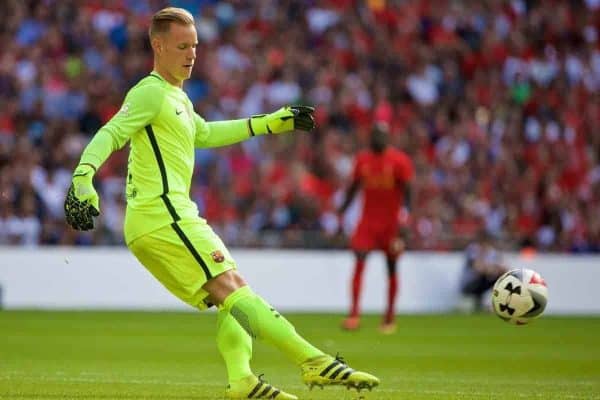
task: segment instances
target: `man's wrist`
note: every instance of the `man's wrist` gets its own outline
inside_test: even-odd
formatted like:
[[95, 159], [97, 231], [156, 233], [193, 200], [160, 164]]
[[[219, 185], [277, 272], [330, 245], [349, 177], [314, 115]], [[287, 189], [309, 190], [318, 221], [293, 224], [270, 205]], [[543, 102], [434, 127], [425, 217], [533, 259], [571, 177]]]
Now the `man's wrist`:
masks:
[[267, 117], [266, 119], [267, 114], [261, 114], [259, 115], [254, 115], [248, 119], [248, 127], [250, 136], [262, 135], [267, 133], [271, 133], [268, 127], [267, 122]]
[[73, 172], [73, 177], [90, 175], [90, 177], [94, 177], [93, 176], [96, 172], [96, 167], [93, 165], [89, 163], [80, 163], [75, 169], [74, 174]]
[[79, 166], [88, 166], [92, 168], [95, 174], [97, 172], [97, 168], [93, 164], [86, 162], [82, 163], [80, 163]]

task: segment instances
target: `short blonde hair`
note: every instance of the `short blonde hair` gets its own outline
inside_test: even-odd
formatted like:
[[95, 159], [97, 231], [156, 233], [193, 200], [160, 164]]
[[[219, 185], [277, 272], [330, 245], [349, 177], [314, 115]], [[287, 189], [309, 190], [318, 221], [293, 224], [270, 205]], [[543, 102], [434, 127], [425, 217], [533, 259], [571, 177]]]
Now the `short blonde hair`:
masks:
[[154, 37], [156, 34], [165, 33], [169, 31], [171, 23], [177, 23], [183, 25], [194, 25], [194, 19], [191, 13], [182, 8], [170, 7], [162, 9], [153, 15], [149, 31], [150, 38]]

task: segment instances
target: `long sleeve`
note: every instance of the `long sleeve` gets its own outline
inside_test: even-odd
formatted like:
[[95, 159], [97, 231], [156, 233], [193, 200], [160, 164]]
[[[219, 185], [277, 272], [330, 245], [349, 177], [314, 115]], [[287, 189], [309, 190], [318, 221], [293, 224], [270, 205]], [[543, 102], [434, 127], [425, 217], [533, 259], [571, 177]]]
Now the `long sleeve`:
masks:
[[164, 95], [160, 83], [147, 83], [136, 86], [130, 90], [125, 99], [121, 108], [95, 135], [83, 152], [80, 163], [92, 164], [97, 170], [114, 151], [121, 149], [130, 139], [135, 133], [141, 130], [153, 120], [159, 112]]
[[229, 120], [225, 121], [207, 122], [197, 114], [194, 115], [196, 126], [195, 147], [200, 148], [210, 148], [226, 146], [243, 141], [251, 137], [248, 128], [248, 119]]

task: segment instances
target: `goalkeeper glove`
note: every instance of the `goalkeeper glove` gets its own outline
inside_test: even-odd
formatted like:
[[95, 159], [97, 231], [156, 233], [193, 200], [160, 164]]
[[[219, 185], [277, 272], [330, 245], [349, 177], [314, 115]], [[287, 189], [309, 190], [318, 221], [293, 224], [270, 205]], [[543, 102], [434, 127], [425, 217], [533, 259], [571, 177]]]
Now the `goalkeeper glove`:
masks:
[[315, 125], [313, 116], [314, 108], [307, 106], [285, 106], [272, 113], [266, 114], [254, 115], [248, 119], [248, 125], [251, 136], [266, 134], [277, 134], [292, 131], [296, 129], [308, 131], [314, 129]]
[[72, 183], [68, 191], [64, 204], [64, 209], [67, 223], [76, 230], [89, 230], [94, 228], [94, 222], [93, 217], [99, 216], [99, 198], [97, 193], [93, 186], [92, 180], [95, 172], [95, 168], [88, 164], [80, 164], [75, 170], [73, 174]]

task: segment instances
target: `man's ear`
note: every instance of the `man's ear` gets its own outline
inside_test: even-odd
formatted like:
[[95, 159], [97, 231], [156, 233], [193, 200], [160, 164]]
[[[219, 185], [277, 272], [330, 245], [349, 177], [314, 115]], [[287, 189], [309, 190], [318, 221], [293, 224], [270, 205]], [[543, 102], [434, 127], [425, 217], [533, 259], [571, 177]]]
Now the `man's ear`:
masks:
[[155, 52], [159, 54], [162, 52], [163, 47], [162, 40], [157, 36], [155, 36], [155, 37], [151, 39], [151, 45]]

